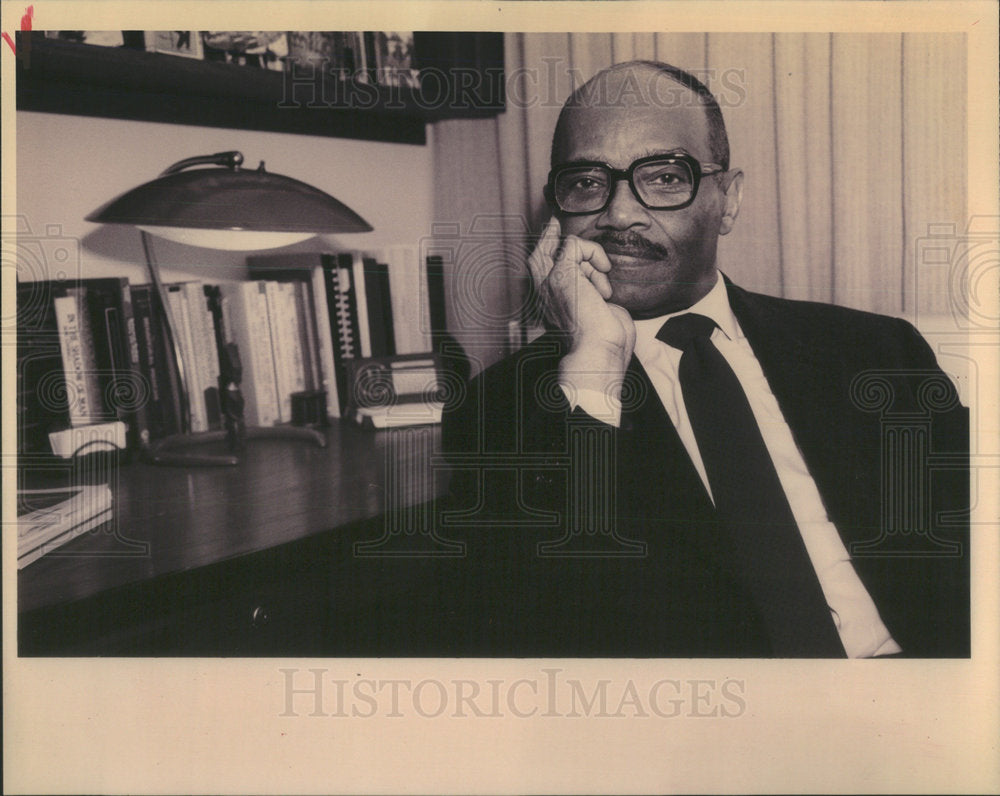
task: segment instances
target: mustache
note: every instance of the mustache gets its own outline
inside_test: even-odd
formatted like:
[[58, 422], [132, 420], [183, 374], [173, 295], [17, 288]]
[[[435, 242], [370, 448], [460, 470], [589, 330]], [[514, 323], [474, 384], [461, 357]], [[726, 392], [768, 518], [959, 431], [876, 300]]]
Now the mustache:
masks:
[[647, 239], [637, 232], [633, 231], [618, 231], [606, 230], [591, 239], [602, 247], [609, 254], [617, 254], [644, 259], [658, 260], [669, 258], [669, 251], [661, 245]]

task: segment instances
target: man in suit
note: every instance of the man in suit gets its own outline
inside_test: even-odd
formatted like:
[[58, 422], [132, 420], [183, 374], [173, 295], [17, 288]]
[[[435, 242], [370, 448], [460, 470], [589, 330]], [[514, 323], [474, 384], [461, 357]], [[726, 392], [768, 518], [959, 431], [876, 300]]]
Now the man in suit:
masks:
[[453, 466], [452, 501], [439, 526], [468, 544], [463, 616], [472, 617], [466, 653], [583, 656], [922, 657], [969, 655], [967, 414], [924, 340], [904, 321], [858, 311], [749, 293], [733, 284], [716, 267], [716, 241], [737, 223], [744, 175], [731, 166], [723, 117], [711, 93], [694, 77], [666, 64], [632, 61], [600, 72], [566, 102], [555, 129], [546, 197], [554, 214], [528, 262], [550, 331], [518, 353], [481, 373], [446, 409], [442, 445]]

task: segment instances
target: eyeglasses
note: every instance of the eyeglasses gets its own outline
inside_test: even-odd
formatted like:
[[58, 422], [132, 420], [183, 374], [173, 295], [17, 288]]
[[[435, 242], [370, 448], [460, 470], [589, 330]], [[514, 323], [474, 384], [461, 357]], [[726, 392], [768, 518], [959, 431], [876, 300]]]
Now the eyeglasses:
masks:
[[657, 155], [636, 160], [625, 170], [615, 169], [604, 163], [593, 161], [575, 162], [555, 167], [550, 173], [545, 190], [547, 200], [565, 214], [578, 215], [601, 212], [607, 207], [613, 194], [613, 186], [620, 180], [627, 180], [635, 197], [645, 208], [653, 210], [674, 210], [686, 207], [694, 201], [702, 176], [727, 171], [721, 165], [713, 163], [701, 163], [686, 153], [668, 155]]

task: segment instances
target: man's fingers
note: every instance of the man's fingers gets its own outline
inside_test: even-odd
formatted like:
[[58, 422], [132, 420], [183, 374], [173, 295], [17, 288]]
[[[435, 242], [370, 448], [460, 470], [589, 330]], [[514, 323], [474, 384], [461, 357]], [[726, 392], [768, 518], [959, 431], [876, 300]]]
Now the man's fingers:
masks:
[[557, 247], [560, 241], [561, 230], [559, 220], [553, 217], [547, 223], [539, 240], [538, 248], [545, 254], [551, 256]]
[[554, 264], [555, 254], [560, 245], [560, 228], [559, 221], [553, 217], [546, 225], [534, 250], [528, 260], [529, 268], [534, 279], [538, 285], [547, 277]]
[[603, 273], [608, 273], [611, 269], [611, 263], [609, 259], [600, 244], [589, 240], [577, 238], [581, 260], [585, 260], [591, 264], [594, 268]]
[[612, 289], [607, 274], [611, 268], [611, 263], [602, 247], [595, 242], [568, 235], [564, 242], [565, 250], [565, 259], [570, 260], [570, 265], [578, 267], [583, 274], [593, 285], [602, 298], [606, 300], [612, 296]]
[[611, 263], [600, 244], [571, 235], [561, 238], [559, 221], [553, 217], [547, 224], [533, 253], [529, 258], [529, 266], [536, 284], [541, 288], [568, 289], [581, 273], [591, 284], [602, 299], [609, 300], [612, 294], [612, 288], [607, 275], [611, 268]]
[[595, 269], [589, 277], [592, 283], [602, 297], [607, 301], [611, 298], [613, 291], [608, 275]]

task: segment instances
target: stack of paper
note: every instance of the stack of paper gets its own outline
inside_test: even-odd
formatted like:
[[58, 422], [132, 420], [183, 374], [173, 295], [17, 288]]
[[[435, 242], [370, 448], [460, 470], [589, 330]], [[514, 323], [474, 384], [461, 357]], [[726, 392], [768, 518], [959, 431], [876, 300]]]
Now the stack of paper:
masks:
[[18, 569], [22, 568], [81, 534], [96, 527], [112, 518], [112, 493], [107, 485], [27, 490], [18, 490]]

